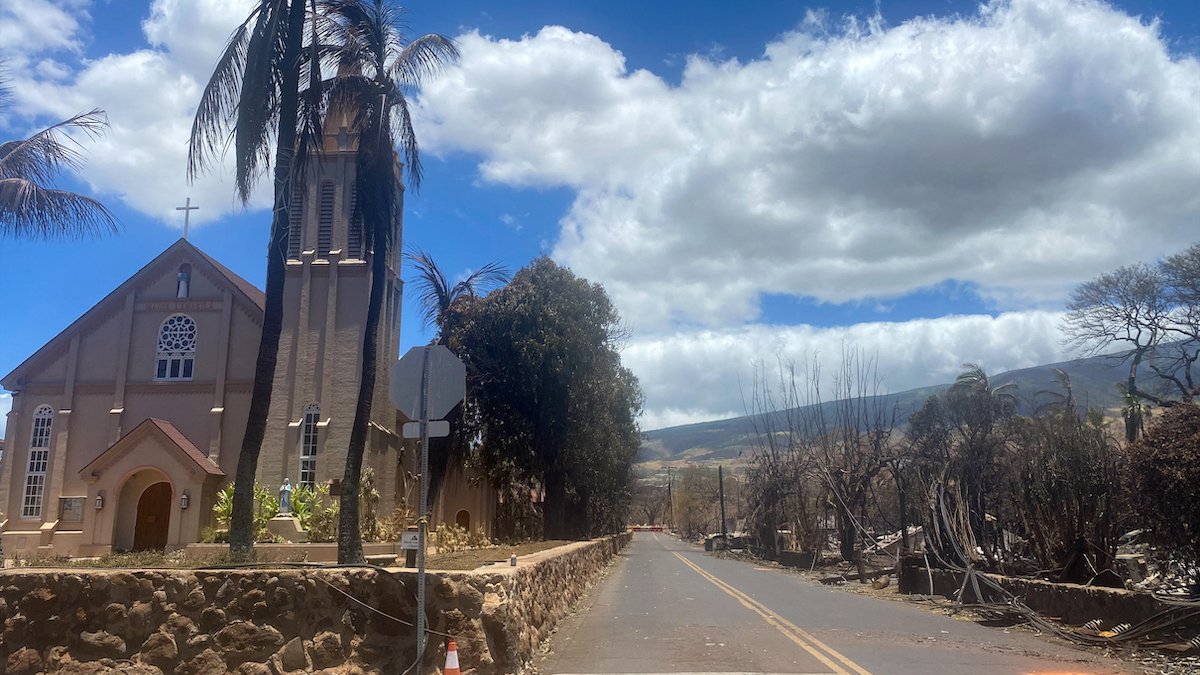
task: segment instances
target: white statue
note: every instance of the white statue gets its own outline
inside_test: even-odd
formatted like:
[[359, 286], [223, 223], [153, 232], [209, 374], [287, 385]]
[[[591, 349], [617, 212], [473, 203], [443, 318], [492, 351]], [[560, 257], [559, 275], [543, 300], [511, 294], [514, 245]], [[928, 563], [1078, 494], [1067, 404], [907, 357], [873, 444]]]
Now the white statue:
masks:
[[289, 479], [285, 477], [284, 481], [279, 491], [279, 515], [285, 515], [290, 514], [290, 496], [292, 491], [292, 487]]

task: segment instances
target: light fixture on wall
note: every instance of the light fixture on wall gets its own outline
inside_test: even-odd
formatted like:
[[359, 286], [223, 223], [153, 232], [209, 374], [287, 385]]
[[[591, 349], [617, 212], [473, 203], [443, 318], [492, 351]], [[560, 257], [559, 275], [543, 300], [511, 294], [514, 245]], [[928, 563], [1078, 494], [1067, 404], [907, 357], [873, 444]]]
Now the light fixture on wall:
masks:
[[185, 491], [181, 494], [180, 507], [182, 509], [188, 509], [190, 502], [190, 497], [189, 493]]
[[97, 511], [102, 510], [104, 505], [104, 498], [103, 494], [98, 494], [95, 499], [94, 505]]

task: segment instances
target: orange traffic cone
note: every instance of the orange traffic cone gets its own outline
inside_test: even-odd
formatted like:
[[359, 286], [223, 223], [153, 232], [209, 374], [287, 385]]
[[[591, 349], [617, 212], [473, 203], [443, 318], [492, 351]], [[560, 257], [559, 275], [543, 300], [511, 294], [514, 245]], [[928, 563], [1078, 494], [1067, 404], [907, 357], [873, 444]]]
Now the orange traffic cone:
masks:
[[457, 647], [455, 642], [452, 638], [448, 643], [445, 667], [443, 671], [443, 675], [461, 675], [457, 651]]

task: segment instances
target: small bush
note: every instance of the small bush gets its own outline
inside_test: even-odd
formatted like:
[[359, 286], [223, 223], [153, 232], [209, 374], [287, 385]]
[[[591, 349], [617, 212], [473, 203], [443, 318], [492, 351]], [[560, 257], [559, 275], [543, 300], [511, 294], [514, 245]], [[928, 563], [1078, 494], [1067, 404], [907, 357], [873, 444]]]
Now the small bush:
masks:
[[443, 524], [431, 536], [431, 545], [436, 546], [439, 553], [452, 553], [465, 550], [490, 546], [491, 542], [481, 527], [472, 532], [456, 524]]
[[[267, 523], [279, 513], [279, 501], [277, 496], [265, 486], [255, 482], [254, 489], [254, 510], [253, 521], [255, 533], [255, 541], [259, 543], [276, 543], [280, 540], [268, 530]], [[228, 483], [219, 490], [213, 508], [213, 514], [218, 526], [217, 531], [222, 529], [226, 530], [225, 541], [229, 540], [227, 533], [230, 526], [234, 488], [233, 483]]]
[[1200, 407], [1185, 404], [1168, 408], [1140, 441], [1131, 446], [1129, 460], [1129, 483], [1131, 498], [1141, 524], [1152, 530], [1158, 553], [1164, 563], [1174, 562], [1191, 571], [1191, 583], [1200, 584], [1200, 526]]
[[390, 515], [379, 522], [378, 527], [379, 541], [390, 542], [400, 541], [401, 535], [407, 530], [409, 525], [415, 521], [414, 515], [405, 505], [401, 504], [394, 509]]
[[310, 542], [331, 542], [336, 540], [338, 524], [339, 502], [329, 496], [329, 486], [325, 484], [310, 486], [298, 486], [293, 493], [292, 515], [298, 519], [301, 527], [307, 531]]

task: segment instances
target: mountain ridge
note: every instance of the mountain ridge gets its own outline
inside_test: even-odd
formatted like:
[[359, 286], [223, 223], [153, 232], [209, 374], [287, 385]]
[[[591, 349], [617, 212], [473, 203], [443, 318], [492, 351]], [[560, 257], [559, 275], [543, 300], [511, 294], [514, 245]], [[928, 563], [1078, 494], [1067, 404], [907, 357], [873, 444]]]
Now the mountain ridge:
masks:
[[[1030, 414], [1043, 402], [1037, 399], [1041, 393], [1062, 391], [1055, 368], [1066, 372], [1070, 378], [1074, 396], [1082, 407], [1111, 411], [1123, 405], [1122, 396], [1115, 385], [1126, 381], [1128, 365], [1123, 359], [1124, 351], [1005, 371], [988, 377], [993, 386], [1015, 384], [1021, 413]], [[746, 415], [738, 417], [679, 425], [643, 432], [638, 462], [651, 467], [668, 463], [703, 463], [713, 461], [726, 461], [736, 464], [749, 460], [755, 449], [751, 418], [758, 415]], [[879, 398], [892, 399], [898, 407], [902, 425], [931, 396], [945, 391], [952, 383], [943, 383], [869, 397], [873, 400]], [[838, 401], [820, 403], [821, 407], [832, 408]], [[801, 411], [814, 407], [810, 405], [792, 409]], [[783, 415], [787, 411], [777, 411], [775, 415]]]

